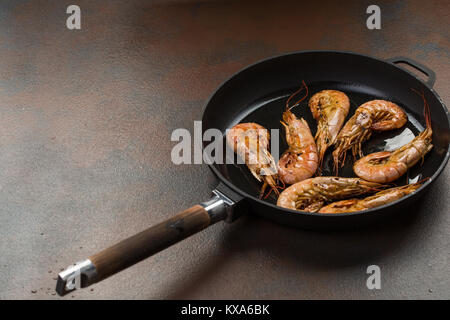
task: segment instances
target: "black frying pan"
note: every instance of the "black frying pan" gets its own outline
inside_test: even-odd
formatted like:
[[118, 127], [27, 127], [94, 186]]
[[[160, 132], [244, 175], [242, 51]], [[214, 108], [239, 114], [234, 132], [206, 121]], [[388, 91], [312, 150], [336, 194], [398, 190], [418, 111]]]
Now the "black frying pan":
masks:
[[[358, 106], [371, 99], [383, 99], [393, 101], [402, 107], [408, 115], [408, 123], [404, 128], [376, 135], [364, 144], [363, 150], [365, 154], [383, 150], [392, 150], [408, 142], [424, 128], [423, 101], [411, 88], [423, 92], [431, 110], [434, 149], [425, 157], [423, 165], [417, 165], [409, 170], [408, 175], [395, 182], [399, 185], [416, 182], [428, 176], [425, 183], [415, 192], [387, 205], [364, 211], [342, 214], [320, 214], [295, 211], [275, 206], [275, 197], [264, 200], [258, 199], [260, 185], [251, 175], [245, 165], [213, 164], [209, 166], [220, 181], [212, 199], [186, 210], [167, 220], [92, 256], [59, 274], [56, 291], [62, 295], [78, 287], [86, 287], [124, 269], [221, 220], [233, 221], [242, 214], [249, 212], [260, 215], [282, 224], [304, 228], [329, 229], [360, 226], [399, 211], [419, 198], [443, 170], [449, 158], [450, 127], [448, 110], [432, 87], [435, 81], [435, 72], [422, 65], [404, 57], [382, 60], [359, 54], [331, 51], [308, 51], [283, 55], [261, 61], [242, 70], [223, 83], [207, 102], [202, 119], [203, 129], [216, 128], [223, 132], [239, 122], [256, 122], [267, 128], [280, 128], [279, 122], [288, 96], [300, 86], [301, 80], [305, 80], [312, 94], [324, 89], [336, 89], [346, 93], [351, 101], [350, 117]], [[314, 135], [316, 128], [315, 123], [306, 104], [294, 108], [293, 113], [308, 120]], [[411, 73], [397, 66], [398, 62], [406, 64], [428, 77], [426, 81], [421, 80]], [[324, 160], [323, 175], [333, 175], [329, 150]], [[348, 160], [340, 176], [353, 176], [352, 161]], [[285, 143], [280, 136], [280, 144]]]

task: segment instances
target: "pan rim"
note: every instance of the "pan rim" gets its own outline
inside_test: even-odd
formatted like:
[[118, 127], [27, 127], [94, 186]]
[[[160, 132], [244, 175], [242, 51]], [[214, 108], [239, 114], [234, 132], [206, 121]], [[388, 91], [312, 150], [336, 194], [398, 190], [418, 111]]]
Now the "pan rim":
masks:
[[[407, 195], [390, 203], [377, 207], [361, 211], [342, 213], [323, 213], [309, 212], [284, 208], [260, 199], [251, 195], [237, 187], [221, 174], [220, 171], [211, 164], [208, 165], [218, 179], [227, 186], [245, 198], [266, 206], [274, 210], [279, 210], [289, 215], [300, 215], [320, 217], [324, 218], [329, 217], [344, 217], [369, 214], [374, 213], [395, 205], [412, 197], [425, 190], [440, 175], [447, 164], [450, 157], [450, 144], [448, 145], [445, 157], [438, 168], [430, 178], [419, 188], [410, 194]], [[212, 93], [207, 100], [202, 110], [202, 121], [204, 117], [205, 112], [214, 96], [221, 90], [224, 85], [242, 73], [255, 66], [272, 60], [288, 56], [309, 53], [331, 53], [357, 56], [375, 60], [375, 61], [388, 64], [394, 67], [399, 71], [417, 80], [430, 90], [433, 95], [437, 98], [447, 117], [447, 121], [450, 129], [450, 115], [448, 109], [436, 91], [421, 79], [412, 73], [402, 68], [391, 62], [365, 54], [358, 53], [350, 51], [328, 50], [303, 50], [301, 51], [294, 51], [268, 57], [257, 61], [242, 68], [223, 81]], [[202, 150], [205, 148], [202, 143]]]

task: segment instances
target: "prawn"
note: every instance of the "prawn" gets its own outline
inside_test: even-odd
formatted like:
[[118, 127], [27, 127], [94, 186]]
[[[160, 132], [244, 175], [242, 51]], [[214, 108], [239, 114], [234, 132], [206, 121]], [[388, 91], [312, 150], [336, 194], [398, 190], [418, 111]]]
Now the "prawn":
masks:
[[340, 132], [337, 137], [333, 153], [334, 169], [337, 174], [339, 166], [343, 166], [345, 161], [347, 151], [351, 148], [354, 159], [363, 156], [361, 148], [361, 144], [365, 141], [369, 139], [373, 131], [386, 131], [400, 128], [406, 124], [407, 120], [407, 116], [403, 110], [396, 104], [392, 102], [384, 100], [373, 100], [363, 104], [356, 110], [354, 115], [349, 119]]
[[324, 155], [328, 147], [334, 144], [339, 132], [343, 125], [350, 108], [350, 101], [346, 94], [340, 91], [332, 90], [323, 90], [313, 95], [308, 103], [313, 116], [317, 123], [317, 131], [315, 137], [317, 148], [319, 155], [319, 167], [321, 167]]
[[370, 154], [356, 161], [353, 167], [355, 174], [359, 177], [369, 181], [383, 183], [394, 181], [407, 172], [407, 170], [416, 164], [420, 160], [433, 148], [432, 141], [432, 135], [431, 118], [429, 106], [423, 94], [418, 93], [422, 98], [424, 102], [424, 115], [426, 123], [426, 129], [422, 132], [410, 142], [396, 150], [392, 151], [383, 151]]
[[370, 182], [357, 178], [327, 177], [316, 177], [301, 181], [289, 187], [282, 191], [278, 198], [277, 205], [286, 208], [296, 210], [301, 210], [311, 212], [318, 212], [322, 206], [331, 201], [344, 199], [351, 196], [355, 196], [380, 191], [388, 186], [377, 183]]
[[[286, 138], [289, 148], [282, 155], [278, 164], [278, 174], [280, 179], [287, 184], [293, 184], [311, 177], [316, 172], [318, 165], [317, 149], [314, 140], [307, 122], [302, 118], [298, 119], [290, 110], [297, 105], [304, 99], [305, 99], [308, 93], [300, 100], [291, 107], [289, 109], [289, 102], [297, 93], [301, 91], [303, 87], [302, 87], [290, 97], [286, 103], [286, 110], [283, 114], [283, 121], [280, 123], [284, 126], [286, 133]], [[307, 89], [306, 85], [303, 81], [303, 86]]]
[[264, 194], [266, 187], [269, 186], [276, 194], [280, 194], [277, 188], [277, 167], [274, 159], [268, 150], [270, 135], [267, 129], [256, 123], [241, 123], [234, 126], [227, 132], [226, 137], [227, 143], [245, 162], [251, 173], [259, 182], [263, 182], [263, 185], [261, 189], [260, 198]]
[[367, 197], [363, 199], [350, 199], [334, 202], [321, 208], [318, 213], [339, 213], [354, 212], [359, 211], [366, 210], [384, 205], [390, 203], [403, 197], [413, 192], [419, 188], [423, 184], [418, 182], [418, 183], [411, 184], [399, 187], [392, 188], [381, 191], [371, 196]]

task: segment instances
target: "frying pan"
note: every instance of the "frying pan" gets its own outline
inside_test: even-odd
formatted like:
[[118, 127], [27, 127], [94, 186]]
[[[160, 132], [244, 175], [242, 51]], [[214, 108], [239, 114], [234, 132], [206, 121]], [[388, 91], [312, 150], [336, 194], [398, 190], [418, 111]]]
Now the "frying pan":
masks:
[[[303, 51], [270, 58], [251, 65], [235, 74], [221, 85], [209, 99], [203, 111], [202, 131], [215, 127], [222, 132], [240, 122], [256, 122], [267, 128], [280, 128], [280, 121], [287, 97], [300, 86], [302, 79], [308, 84], [311, 94], [324, 89], [333, 89], [345, 92], [351, 100], [349, 118], [360, 104], [373, 99], [383, 99], [393, 101], [402, 107], [408, 115], [408, 123], [404, 128], [375, 135], [364, 145], [363, 150], [365, 154], [377, 151], [395, 149], [408, 142], [424, 128], [423, 101], [411, 88], [423, 92], [430, 107], [433, 131], [433, 149], [426, 156], [423, 164], [411, 168], [406, 176], [399, 179], [398, 185], [420, 181], [425, 177], [429, 178], [417, 191], [389, 204], [360, 212], [337, 214], [318, 214], [285, 209], [275, 205], [276, 198], [260, 200], [258, 196], [260, 185], [251, 175], [244, 165], [210, 164], [211, 169], [218, 179], [219, 183], [210, 200], [192, 207], [163, 222], [137, 234], [76, 264], [59, 274], [56, 290], [61, 296], [77, 288], [85, 287], [104, 279], [192, 235], [221, 220], [232, 222], [244, 213], [254, 213], [282, 224], [309, 229], [332, 229], [357, 227], [400, 211], [417, 199], [425, 192], [443, 170], [449, 158], [449, 147], [450, 131], [448, 110], [441, 99], [432, 88], [435, 81], [435, 73], [425, 66], [405, 57], [382, 60], [362, 54], [332, 51]], [[295, 114], [306, 119], [314, 133], [317, 127], [305, 103], [292, 110]], [[323, 163], [323, 175], [333, 175], [329, 151]], [[347, 160], [340, 176], [353, 176], [352, 161]], [[414, 72], [401, 68], [400, 64], [407, 64]], [[281, 151], [286, 147], [284, 139], [280, 137]], [[414, 74], [421, 74], [426, 80], [421, 79]], [[204, 141], [203, 148], [209, 143]]]

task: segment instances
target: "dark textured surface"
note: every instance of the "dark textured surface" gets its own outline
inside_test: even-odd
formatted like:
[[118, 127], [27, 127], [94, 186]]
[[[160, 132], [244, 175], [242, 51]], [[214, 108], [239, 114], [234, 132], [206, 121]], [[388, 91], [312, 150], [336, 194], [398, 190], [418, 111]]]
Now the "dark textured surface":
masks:
[[[317, 5], [297, 2], [263, 5], [259, 2], [119, 1], [77, 1], [82, 11], [82, 30], [70, 31], [65, 28], [66, 8], [72, 1], [4, 1], [0, 2], [0, 202], [0, 298], [53, 298], [54, 278], [60, 269], [209, 197], [216, 180], [206, 166], [174, 166], [170, 160], [172, 130], [181, 127], [192, 129], [193, 121], [200, 119], [202, 106], [214, 88], [233, 73], [248, 64], [271, 55], [297, 50], [316, 49], [350, 50], [385, 58], [401, 55], [419, 60], [437, 72], [436, 90], [448, 105], [450, 98], [449, 79], [450, 38], [447, 27], [450, 7], [447, 1], [378, 1], [382, 9], [382, 30], [368, 31], [365, 26], [367, 1], [348, 2], [344, 5], [329, 0]], [[342, 233], [315, 233], [280, 226], [261, 219], [247, 217], [231, 225], [221, 223], [93, 287], [70, 295], [64, 299], [91, 298], [371, 298], [450, 298], [449, 267], [450, 227], [448, 182], [450, 171], [448, 166], [426, 197], [410, 211], [410, 218], [387, 223], [381, 227]], [[366, 287], [366, 267], [371, 264], [380, 265], [382, 274], [382, 290], [369, 291]]]

